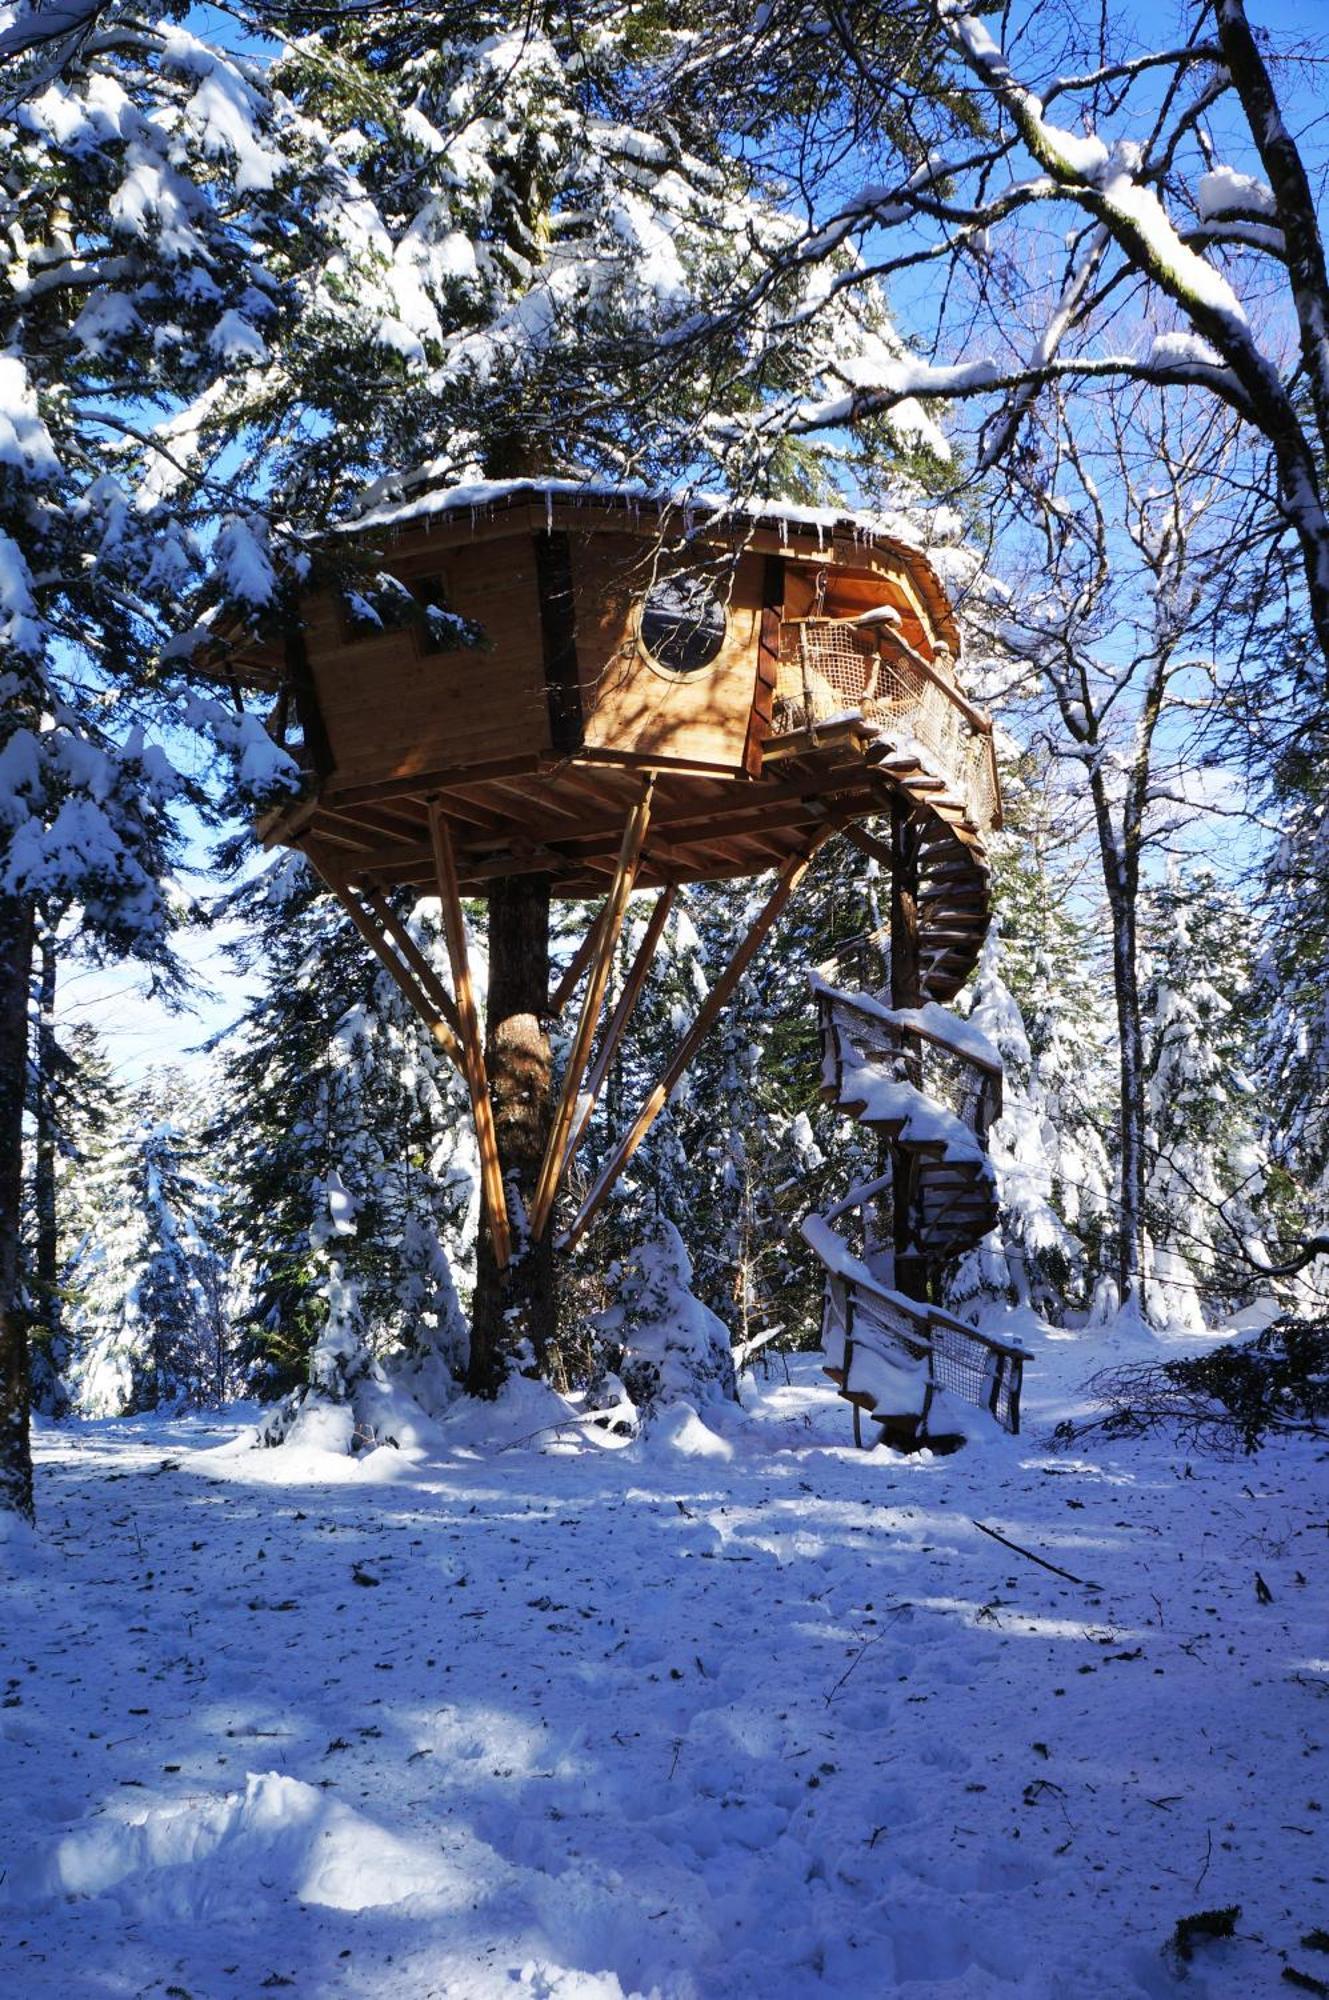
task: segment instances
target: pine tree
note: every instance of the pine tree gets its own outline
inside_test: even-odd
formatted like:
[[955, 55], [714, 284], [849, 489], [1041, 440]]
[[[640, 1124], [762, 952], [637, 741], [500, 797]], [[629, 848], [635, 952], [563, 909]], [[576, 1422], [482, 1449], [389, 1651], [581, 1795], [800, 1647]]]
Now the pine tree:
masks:
[[124, 1094], [116, 1082], [97, 1030], [87, 1023], [63, 1029], [56, 1022], [57, 941], [44, 929], [39, 935], [36, 1023], [29, 1069], [31, 1144], [29, 1148], [23, 1238], [25, 1296], [29, 1318], [32, 1408], [49, 1417], [65, 1416], [72, 1405], [68, 1378], [72, 1354], [69, 1324], [69, 1266], [86, 1222], [79, 1187], [93, 1160], [125, 1112]]
[[1003, 1064], [1003, 1111], [990, 1132], [990, 1154], [996, 1174], [1001, 1209], [999, 1227], [963, 1259], [946, 1290], [955, 1308], [988, 1298], [1014, 1305], [1029, 1306], [1054, 1322], [1061, 1322], [1067, 1306], [1084, 1288], [1085, 1251], [1068, 1228], [1058, 1207], [1058, 1136], [1039, 1088], [1031, 1044], [1019, 1005], [1003, 974], [1012, 953], [995, 927], [986, 941], [968, 1019], [991, 1041]]
[[27, 1046], [26, 1002], [37, 904], [53, 928], [75, 910], [80, 951], [134, 956], [169, 983], [171, 807], [193, 789], [160, 741], [168, 724], [179, 754], [186, 731], [201, 731], [200, 768], [215, 751], [236, 752], [237, 796], [253, 798], [294, 777], [256, 722], [213, 700], [186, 701], [154, 663], [163, 646], [187, 623], [186, 594], [204, 572], [204, 545], [192, 531], [218, 511], [206, 478], [225, 440], [221, 410], [246, 404], [245, 373], [277, 316], [293, 252], [314, 233], [276, 228], [282, 268], [268, 268], [254, 226], [256, 205], [293, 223], [290, 170], [271, 138], [282, 108], [260, 85], [253, 67], [201, 42], [183, 23], [185, 4], [168, 4], [151, 33], [127, 5], [99, 8], [98, 33], [40, 38], [39, 9], [25, 3], [5, 10], [4, 173], [0, 221], [8, 251], [0, 281], [0, 1506], [32, 1512], [26, 1323], [19, 1296], [18, 1220]]
[[736, 1394], [728, 1328], [692, 1292], [692, 1267], [679, 1230], [667, 1218], [657, 1217], [642, 1233], [633, 1250], [611, 1273], [616, 1300], [599, 1318], [597, 1329], [606, 1348], [606, 1362], [641, 1417], [650, 1417], [666, 1404], [681, 1401], [701, 1404], [718, 1399], [734, 1399]]
[[1284, 1245], [1324, 1230], [1329, 1218], [1329, 978], [1329, 782], [1325, 761], [1302, 746], [1284, 765], [1274, 799], [1282, 832], [1267, 861], [1263, 889], [1256, 906], [1262, 946], [1253, 968], [1255, 1009], [1261, 1025], [1254, 1059], [1270, 1112], [1270, 1199], [1278, 1238]]
[[1147, 1191], [1152, 1260], [1146, 1307], [1155, 1324], [1203, 1328], [1206, 1305], [1222, 1310], [1245, 1301], [1253, 1288], [1239, 1251], [1257, 1239], [1267, 1169], [1252, 1075], [1254, 1052], [1250, 1007], [1250, 913], [1209, 871], [1174, 869], [1149, 897], [1145, 931], [1149, 960], [1145, 996], [1149, 1025], [1147, 1068], [1149, 1168]]
[[1064, 800], [1028, 753], [1018, 753], [1002, 770], [1006, 830], [993, 840], [994, 926], [971, 995], [972, 1018], [1003, 1056], [1005, 1112], [991, 1134], [1002, 1209], [997, 1241], [990, 1239], [953, 1276], [948, 1290], [953, 1302], [986, 1294], [1030, 1304], [1054, 1322], [1087, 1308], [1101, 1318], [1116, 1300], [1114, 1183], [1108, 1138], [1113, 1128], [1115, 1039], [1098, 912], [1086, 901], [1080, 882], [1081, 856]]
[[382, 1356], [402, 1355], [422, 1392], [440, 1400], [465, 1361], [464, 1331], [451, 1269], [464, 1267], [473, 1235], [477, 1176], [460, 1083], [386, 976], [377, 973], [346, 919], [316, 889], [302, 861], [280, 860], [234, 900], [255, 925], [242, 950], [247, 962], [263, 966], [264, 984], [225, 1045], [216, 1133], [227, 1181], [226, 1226], [237, 1251], [241, 1366], [252, 1390], [277, 1396], [307, 1379], [323, 1398], [346, 1404]]
[[127, 1118], [92, 1165], [84, 1198], [90, 1221], [71, 1268], [74, 1394], [81, 1413], [94, 1417], [200, 1404], [208, 1394], [214, 1333], [211, 1309], [216, 1248], [210, 1225], [215, 1193], [199, 1168], [200, 1140], [188, 1127], [189, 1094], [182, 1078], [169, 1075], [134, 1093], [127, 1106]]

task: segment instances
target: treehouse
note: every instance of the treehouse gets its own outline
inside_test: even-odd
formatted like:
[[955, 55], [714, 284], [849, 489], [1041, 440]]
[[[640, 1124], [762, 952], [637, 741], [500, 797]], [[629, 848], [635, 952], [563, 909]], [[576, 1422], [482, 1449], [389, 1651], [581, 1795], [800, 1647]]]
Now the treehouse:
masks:
[[[877, 1404], [862, 1384], [864, 1337], [894, 1299], [893, 1351], [931, 1381], [947, 1347], [979, 1340], [927, 1306], [927, 1265], [978, 1239], [995, 1215], [985, 1139], [1000, 1087], [987, 1058], [948, 1040], [942, 1008], [971, 971], [989, 918], [986, 840], [1001, 814], [990, 722], [957, 685], [959, 638], [947, 595], [924, 553], [862, 519], [791, 507], [656, 499], [554, 479], [433, 490], [426, 478], [382, 483], [342, 534], [282, 640], [237, 649], [224, 670], [276, 694], [271, 725], [306, 770], [305, 795], [265, 821], [264, 839], [301, 848], [466, 1076], [477, 1127], [488, 1225], [499, 1265], [511, 1255], [510, 1203], [467, 958], [462, 897], [485, 897], [503, 877], [544, 876], [558, 897], [605, 897], [601, 911], [546, 1010], [555, 1016], [584, 979], [582, 1002], [538, 1175], [523, 1197], [526, 1240], [542, 1240], [680, 884], [774, 872], [773, 885], [666, 1072], [556, 1240], [569, 1249], [589, 1225], [824, 840], [841, 831], [892, 873], [889, 983], [855, 1027], [853, 996], [822, 982], [818, 997], [835, 1080], [828, 1093], [894, 1150], [892, 1212], [860, 1259], [822, 1217], [808, 1238], [828, 1269], [828, 1311], [838, 1315], [827, 1363], [857, 1411]], [[450, 995], [412, 939], [386, 893], [401, 887], [440, 895], [454, 978]], [[660, 894], [611, 1019], [599, 1022], [629, 894], [650, 887]], [[1010, 1355], [993, 1390], [990, 1347], [981, 1343], [980, 1399], [1012, 1423]], [[952, 1093], [941, 1122], [924, 1114], [924, 1068]]]

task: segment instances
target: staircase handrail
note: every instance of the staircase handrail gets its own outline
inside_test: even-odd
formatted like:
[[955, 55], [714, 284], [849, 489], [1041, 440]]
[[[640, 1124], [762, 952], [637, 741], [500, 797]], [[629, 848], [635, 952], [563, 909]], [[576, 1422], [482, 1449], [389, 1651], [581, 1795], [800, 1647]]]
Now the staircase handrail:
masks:
[[928, 1330], [916, 1336], [922, 1345], [932, 1346], [931, 1328], [934, 1324], [967, 1337], [982, 1346], [1023, 1363], [1033, 1358], [1030, 1351], [1017, 1342], [1004, 1340], [962, 1320], [942, 1307], [908, 1297], [883, 1284], [849, 1249], [845, 1240], [829, 1228], [826, 1217], [810, 1213], [800, 1225], [801, 1233], [827, 1270], [846, 1284], [874, 1296]]
[[[843, 1080], [844, 1062], [837, 1012], [847, 1013], [863, 1021], [886, 1047], [891, 1058], [906, 1058], [925, 1043], [953, 1062], [960, 1074], [969, 1073], [971, 1101], [954, 1112], [985, 1149], [987, 1132], [1003, 1111], [1002, 1068], [994, 1050], [990, 1056], [975, 1046], [976, 1031], [968, 1030], [966, 1024], [950, 1021], [941, 1008], [894, 1009], [868, 995], [846, 992], [811, 972], [809, 978], [819, 1015], [823, 1054], [823, 1073], [828, 1089], [833, 1079], [837, 1096]], [[863, 1052], [869, 1061], [882, 1059], [869, 1048]], [[956, 1028], [966, 1030], [957, 1037]]]

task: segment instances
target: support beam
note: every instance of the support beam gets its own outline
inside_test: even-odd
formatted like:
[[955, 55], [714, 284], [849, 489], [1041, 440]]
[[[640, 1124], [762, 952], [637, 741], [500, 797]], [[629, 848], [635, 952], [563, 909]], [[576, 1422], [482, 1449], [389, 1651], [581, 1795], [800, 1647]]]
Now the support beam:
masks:
[[480, 1156], [482, 1185], [495, 1261], [501, 1271], [510, 1263], [511, 1247], [506, 1202], [479, 1023], [469, 965], [466, 929], [451, 833], [437, 798], [432, 798], [428, 806], [431, 838], [461, 1033], [461, 1043]]
[[460, 1020], [452, 997], [407, 928], [398, 918], [381, 892], [362, 887], [361, 892], [365, 903], [393, 942], [455, 1036], [460, 1036]]
[[867, 858], [875, 860], [889, 872], [893, 864], [892, 849], [869, 833], [859, 825], [850, 823], [844, 827], [845, 838]]
[[355, 927], [436, 1041], [463, 1074], [465, 1069], [462, 1046], [447, 1012], [435, 1003], [433, 997], [420, 983], [346, 883], [306, 851], [306, 859], [347, 913]]
[[647, 777], [641, 796], [626, 823], [611, 886], [605, 903], [580, 1014], [546, 1148], [530, 1214], [530, 1235], [537, 1241], [544, 1235], [552, 1209], [576, 1110], [578, 1094], [588, 1064], [626, 906], [633, 887], [650, 817], [654, 781]]
[[549, 1000], [547, 1011], [551, 1018], [560, 1017], [563, 1009], [594, 954], [605, 913], [603, 906], [587, 931]]
[[776, 885], [708, 995], [661, 1080], [641, 1108], [631, 1128], [617, 1146], [567, 1232], [559, 1241], [559, 1247], [570, 1251], [580, 1239], [680, 1081], [696, 1051], [717, 1018], [807, 870], [814, 856], [834, 829], [821, 828], [804, 851], [789, 857], [780, 871]]
[[583, 1097], [581, 1114], [569, 1139], [560, 1169], [560, 1176], [565, 1174], [585, 1135], [611, 1062], [631, 1017], [648, 974], [677, 892], [675, 885], [668, 885], [659, 893], [646, 930], [591, 1071]]

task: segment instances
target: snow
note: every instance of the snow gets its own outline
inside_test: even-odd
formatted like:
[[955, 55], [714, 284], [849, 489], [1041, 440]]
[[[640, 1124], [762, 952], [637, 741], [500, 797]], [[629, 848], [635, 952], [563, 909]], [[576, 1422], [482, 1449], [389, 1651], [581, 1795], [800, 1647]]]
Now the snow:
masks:
[[810, 980], [814, 995], [843, 1000], [847, 1005], [871, 1018], [901, 1029], [921, 1032], [934, 1041], [944, 1044], [984, 1067], [998, 1071], [1003, 1067], [1001, 1055], [990, 1039], [972, 1022], [955, 1014], [934, 1001], [913, 1009], [891, 1008], [864, 992], [840, 992], [813, 973]]
[[855, 1052], [842, 1036], [843, 1061], [840, 1088], [840, 1103], [863, 1105], [856, 1115], [861, 1122], [898, 1125], [900, 1142], [905, 1146], [939, 1145], [947, 1161], [976, 1163], [986, 1167], [986, 1156], [972, 1131], [952, 1112], [894, 1074], [894, 1065], [854, 1059]]
[[226, 361], [234, 364], [261, 363], [267, 360], [268, 354], [265, 342], [255, 327], [236, 309], [229, 309], [221, 315], [208, 337], [208, 346]]
[[593, 478], [554, 477], [438, 483], [451, 478], [451, 461], [442, 460], [382, 478], [364, 489], [356, 512], [340, 531], [358, 533], [449, 513], [478, 513], [528, 500], [547, 505], [556, 500], [620, 505], [629, 508], [669, 508], [713, 522], [718, 519], [775, 524], [791, 530], [813, 530], [822, 538], [846, 529], [868, 546], [881, 538], [903, 546], [921, 561], [926, 561], [905, 525], [892, 517], [840, 507], [816, 506], [764, 498], [739, 500], [682, 486], [666, 491], [630, 483], [616, 484]]
[[1210, 221], [1234, 214], [1262, 216], [1277, 219], [1277, 205], [1271, 189], [1261, 180], [1220, 164], [1201, 176], [1196, 187], [1197, 210], [1203, 220]]
[[[571, 1408], [534, 1383], [494, 1408], [460, 1403], [427, 1447], [319, 1462], [242, 1448], [248, 1409], [225, 1418], [38, 1427], [40, 1535], [0, 1545], [0, 1785], [0, 1989], [31, 2000], [182, 1989], [200, 2000], [256, 1994], [600, 2000], [860, 2000], [866, 1995], [1217, 2000], [1280, 1990], [1283, 1964], [1322, 1969], [1299, 1941], [1323, 1916], [1326, 1666], [1323, 1461], [1307, 1441], [1284, 1441], [1237, 1465], [1187, 1457], [1158, 1439], [1050, 1453], [1047, 1425], [1086, 1407], [1083, 1376], [1134, 1347], [1038, 1331], [1025, 1437], [946, 1459], [851, 1449], [847, 1413], [807, 1356], [744, 1390], [749, 1409], [685, 1413], [628, 1447], [570, 1419]], [[1179, 1917], [1237, 1903], [1238, 1937], [1201, 1946], [1185, 1978], [1164, 1950]], [[1068, 1583], [990, 1540], [979, 1521], [1093, 1585]]]
[[13, 354], [0, 353], [0, 465], [12, 466], [21, 476], [50, 477], [59, 471], [58, 461], [50, 434], [40, 417], [36, 397], [21, 359]]

